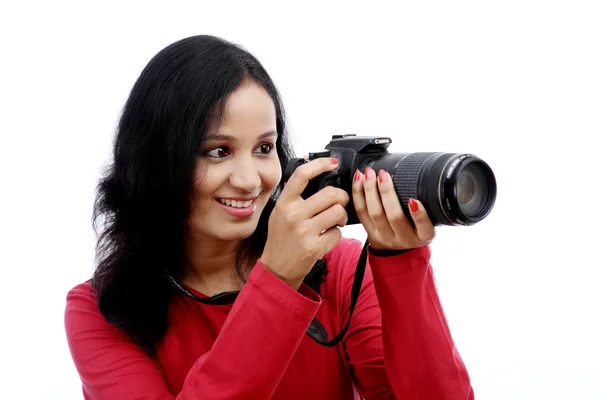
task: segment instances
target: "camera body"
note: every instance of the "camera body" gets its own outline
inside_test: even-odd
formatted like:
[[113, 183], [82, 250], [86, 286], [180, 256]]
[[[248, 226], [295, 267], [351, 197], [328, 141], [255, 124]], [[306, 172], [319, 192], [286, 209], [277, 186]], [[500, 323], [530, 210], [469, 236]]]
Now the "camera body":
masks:
[[304, 200], [327, 186], [334, 186], [344, 190], [350, 195], [350, 201], [346, 208], [348, 219], [347, 225], [360, 223], [354, 209], [352, 198], [352, 185], [354, 172], [360, 168], [362, 172], [376, 160], [389, 153], [387, 150], [392, 141], [389, 137], [363, 136], [357, 136], [353, 134], [345, 134], [343, 135], [333, 135], [331, 140], [324, 150], [310, 153], [308, 159], [300, 158], [294, 158], [287, 164], [282, 178], [285, 184], [295, 170], [301, 165], [317, 158], [330, 157], [338, 159], [339, 165], [337, 169], [319, 176], [311, 180], [302, 194]]

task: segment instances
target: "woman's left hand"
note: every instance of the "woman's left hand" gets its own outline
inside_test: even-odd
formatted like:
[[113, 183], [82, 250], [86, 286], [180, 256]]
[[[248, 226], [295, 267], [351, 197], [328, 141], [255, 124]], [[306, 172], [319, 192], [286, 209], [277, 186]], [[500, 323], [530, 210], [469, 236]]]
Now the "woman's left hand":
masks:
[[415, 223], [413, 227], [403, 211], [393, 185], [391, 177], [386, 171], [380, 170], [377, 176], [374, 170], [368, 167], [364, 175], [357, 170], [354, 176], [352, 191], [354, 205], [357, 215], [366, 231], [372, 248], [376, 250], [405, 250], [420, 247], [432, 241], [435, 235], [435, 229], [422, 204], [416, 199], [409, 199], [409, 206], [412, 219]]

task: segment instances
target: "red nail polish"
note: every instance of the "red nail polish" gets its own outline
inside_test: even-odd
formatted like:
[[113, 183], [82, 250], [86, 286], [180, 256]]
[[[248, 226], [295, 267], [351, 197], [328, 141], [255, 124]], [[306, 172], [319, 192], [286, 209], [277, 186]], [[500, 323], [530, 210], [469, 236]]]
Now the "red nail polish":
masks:
[[385, 170], [379, 170], [378, 175], [378, 179], [380, 183], [385, 182], [389, 179], [388, 178], [387, 174]]
[[360, 179], [361, 174], [359, 170], [356, 170], [355, 174], [354, 175], [353, 181], [356, 182]]
[[338, 165], [337, 164], [339, 163], [338, 159], [334, 158], [331, 159], [332, 164]]
[[372, 168], [368, 167], [365, 170], [365, 175], [366, 179], [373, 179], [375, 176], [374, 170]]
[[416, 212], [419, 210], [419, 206], [415, 199], [411, 198], [409, 200], [409, 205], [410, 209], [412, 212]]

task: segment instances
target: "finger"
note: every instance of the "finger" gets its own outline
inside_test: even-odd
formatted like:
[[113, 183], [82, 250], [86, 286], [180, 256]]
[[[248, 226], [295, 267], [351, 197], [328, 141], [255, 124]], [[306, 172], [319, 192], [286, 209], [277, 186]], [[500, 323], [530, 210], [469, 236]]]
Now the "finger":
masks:
[[403, 211], [397, 194], [390, 175], [387, 171], [380, 170], [378, 174], [378, 186], [382, 204], [388, 221], [392, 229], [396, 234], [401, 236], [405, 234], [405, 232], [412, 232], [413, 228]]
[[368, 214], [364, 192], [364, 176], [358, 169], [355, 173], [352, 186], [352, 197], [354, 206], [357, 216], [367, 232], [371, 232], [375, 230], [372, 222]]
[[310, 219], [310, 223], [313, 228], [319, 233], [339, 224], [345, 224], [347, 220], [347, 213], [344, 207], [339, 204], [336, 204], [331, 207], [325, 210], [319, 214]]
[[416, 234], [421, 242], [425, 243], [429, 243], [434, 239], [435, 235], [435, 229], [421, 202], [415, 199], [410, 198], [409, 203], [409, 207], [412, 218], [415, 224]]
[[310, 218], [331, 207], [336, 204], [340, 204], [344, 207], [349, 203], [349, 196], [344, 190], [331, 186], [327, 186], [311, 196], [305, 201], [305, 209], [304, 214], [306, 218]]
[[323, 173], [334, 170], [338, 165], [338, 160], [334, 158], [318, 158], [318, 159], [311, 161], [300, 166], [294, 171], [281, 193], [279, 201], [286, 201], [291, 199], [295, 199], [301, 195], [310, 180], [318, 176]]
[[364, 190], [368, 214], [375, 228], [383, 236], [393, 235], [393, 231], [387, 219], [381, 200], [377, 184], [376, 176], [374, 170], [368, 167], [365, 172]]
[[333, 227], [328, 229], [320, 235], [317, 241], [317, 248], [319, 248], [321, 257], [325, 254], [331, 251], [337, 244], [341, 238], [342, 234], [340, 229], [336, 227]]

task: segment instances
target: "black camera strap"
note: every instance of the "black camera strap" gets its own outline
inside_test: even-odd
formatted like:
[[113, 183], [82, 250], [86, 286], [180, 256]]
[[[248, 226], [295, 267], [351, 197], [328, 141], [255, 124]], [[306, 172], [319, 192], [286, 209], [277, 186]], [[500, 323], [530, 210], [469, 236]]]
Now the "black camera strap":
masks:
[[339, 334], [336, 335], [332, 340], [328, 341], [328, 333], [318, 320], [315, 317], [308, 328], [307, 333], [313, 340], [322, 345], [328, 347], [334, 347], [341, 341], [349, 328], [351, 319], [360, 293], [366, 267], [368, 241], [365, 241], [356, 268], [352, 286], [348, 319]]
[[[329, 340], [327, 331], [315, 317], [311, 322], [306, 332], [308, 336], [321, 345], [328, 347], [334, 347], [341, 341], [348, 330], [350, 323], [360, 292], [364, 276], [366, 266], [368, 241], [365, 241], [355, 272], [351, 292], [350, 305], [348, 319], [340, 332], [333, 339]], [[215, 305], [223, 305], [232, 304], [238, 296], [239, 291], [223, 292], [211, 297], [203, 298], [197, 296], [190, 291], [168, 272], [166, 274], [169, 281], [176, 290], [187, 297], [204, 304]]]

